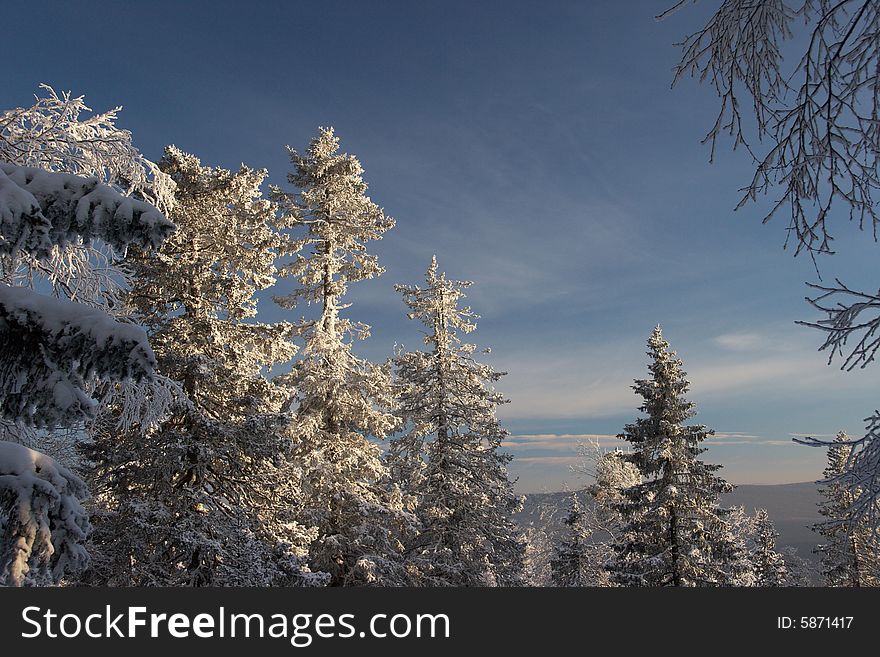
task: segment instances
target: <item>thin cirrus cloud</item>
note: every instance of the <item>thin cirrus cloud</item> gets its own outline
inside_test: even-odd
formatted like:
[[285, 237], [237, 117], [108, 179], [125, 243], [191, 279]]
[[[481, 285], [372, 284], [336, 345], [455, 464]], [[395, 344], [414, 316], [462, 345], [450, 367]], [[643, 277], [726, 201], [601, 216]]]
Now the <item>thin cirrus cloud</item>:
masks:
[[[625, 442], [616, 435], [610, 434], [521, 434], [509, 436], [502, 444], [504, 448], [517, 454], [517, 459], [532, 462], [552, 462], [559, 459], [573, 459], [579, 457], [571, 456], [557, 456], [557, 452], [577, 453], [581, 445], [597, 445], [602, 449], [610, 449], [626, 447]], [[731, 445], [795, 445], [791, 437], [813, 436], [819, 438], [828, 437], [828, 434], [789, 434], [789, 437], [783, 439], [767, 437], [748, 432], [718, 431], [706, 438], [706, 444]], [[551, 454], [533, 454], [533, 452], [551, 452]]]
[[785, 439], [771, 438], [744, 432], [716, 432], [712, 435], [707, 437], [706, 442], [709, 446], [716, 445], [730, 446], [739, 445], [758, 446], [762, 445], [769, 446], [793, 446], [796, 444], [789, 438]]
[[713, 339], [714, 343], [723, 349], [734, 351], [751, 351], [757, 349], [767, 347], [767, 342], [765, 337], [756, 333], [730, 333], [717, 336]]
[[509, 436], [502, 444], [503, 447], [519, 454], [537, 451], [576, 451], [580, 445], [596, 443], [601, 447], [614, 447], [622, 444], [617, 436], [609, 434], [521, 434]]
[[[805, 339], [806, 333], [802, 337], [793, 331], [791, 325], [772, 326], [761, 332], [733, 332], [721, 334], [712, 338], [712, 343], [723, 351], [736, 352], [787, 352], [805, 349], [815, 352], [815, 346]], [[798, 339], [793, 339], [796, 335]]]
[[527, 456], [518, 458], [516, 462], [520, 464], [538, 464], [555, 466], [562, 465], [573, 465], [580, 460], [578, 456]]

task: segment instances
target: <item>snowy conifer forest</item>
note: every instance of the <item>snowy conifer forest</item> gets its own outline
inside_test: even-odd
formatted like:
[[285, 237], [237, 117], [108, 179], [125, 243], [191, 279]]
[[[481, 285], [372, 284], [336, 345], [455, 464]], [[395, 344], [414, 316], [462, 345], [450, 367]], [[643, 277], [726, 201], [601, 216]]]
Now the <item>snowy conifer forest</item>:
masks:
[[[524, 522], [505, 410], [505, 378], [478, 329], [483, 311], [467, 297], [482, 281], [458, 280], [442, 247], [420, 265], [423, 277], [412, 279], [381, 262], [378, 245], [407, 250], [395, 227], [408, 221], [372, 196], [370, 171], [345, 145], [356, 137], [324, 125], [289, 137], [288, 170], [270, 173], [256, 162], [229, 169], [172, 144], [148, 158], [117, 108], [94, 112], [81, 95], [40, 84], [31, 104], [0, 109], [0, 586], [517, 587], [860, 587], [880, 585], [880, 414], [870, 415], [864, 435], [800, 436], [798, 449], [821, 451], [828, 465], [814, 474], [822, 500], [810, 555], [786, 549], [769, 511], [725, 503], [734, 486], [708, 446], [717, 432], [697, 422], [700, 389], [691, 382], [674, 335], [653, 319], [627, 348], [643, 367], [631, 372], [629, 421], [617, 427], [615, 443], [583, 440], [574, 469], [585, 475], [561, 503]], [[718, 120], [706, 139], [712, 145], [726, 135], [755, 152], [756, 174], [740, 205], [777, 186], [792, 213], [788, 239], [812, 258], [829, 254], [831, 217], [840, 212], [876, 235], [878, 73], [880, 10], [875, 2], [809, 3], [796, 12], [783, 3], [763, 2], [757, 18], [746, 20], [744, 3], [724, 2], [702, 30], [687, 38], [674, 76], [704, 79], [722, 102]], [[823, 333], [830, 360], [851, 369], [871, 364], [880, 346], [879, 297], [824, 278], [807, 299], [823, 318], [804, 324]], [[819, 45], [809, 51], [795, 109], [785, 106], [783, 60], [769, 44], [784, 37], [795, 19], [812, 25]], [[378, 312], [400, 316], [407, 328], [381, 358], [367, 320]], [[759, 137], [776, 145], [763, 154], [741, 126], [753, 105]], [[381, 302], [356, 293], [378, 278]]]

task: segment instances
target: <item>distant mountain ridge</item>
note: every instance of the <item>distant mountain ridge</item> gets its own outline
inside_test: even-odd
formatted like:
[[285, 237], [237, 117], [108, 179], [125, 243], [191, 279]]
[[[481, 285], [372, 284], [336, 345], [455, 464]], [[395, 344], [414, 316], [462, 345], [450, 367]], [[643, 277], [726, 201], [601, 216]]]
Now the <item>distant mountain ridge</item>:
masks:
[[[820, 542], [821, 537], [809, 528], [822, 520], [817, 507], [821, 499], [816, 482], [772, 485], [740, 485], [731, 493], [722, 498], [723, 506], [743, 506], [749, 515], [753, 515], [756, 508], [765, 508], [780, 535], [778, 546], [796, 548], [800, 557], [811, 560], [816, 559], [811, 550]], [[548, 525], [548, 532], [552, 535], [558, 531], [572, 492], [528, 493], [523, 510], [515, 517], [521, 527]], [[579, 498], [585, 503], [590, 504], [584, 491], [578, 491]]]

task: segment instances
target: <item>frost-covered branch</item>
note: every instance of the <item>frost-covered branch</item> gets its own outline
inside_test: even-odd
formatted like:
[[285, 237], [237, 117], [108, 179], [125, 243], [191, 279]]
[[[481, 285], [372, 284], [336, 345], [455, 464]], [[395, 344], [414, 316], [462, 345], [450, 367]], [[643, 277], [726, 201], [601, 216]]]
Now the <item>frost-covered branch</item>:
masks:
[[[835, 286], [808, 285], [821, 294], [806, 300], [814, 307], [828, 316], [815, 322], [798, 322], [796, 323], [826, 332], [826, 338], [819, 350], [829, 350], [828, 361], [829, 365], [837, 355], [844, 359], [841, 368], [850, 371], [857, 367], [864, 368], [873, 361], [880, 346], [880, 290], [875, 294], [854, 290], [848, 287], [838, 279]], [[848, 348], [849, 339], [854, 339], [854, 344]]]
[[[849, 524], [866, 522], [874, 533], [880, 534], [880, 456], [880, 411], [875, 411], [873, 415], [865, 419], [867, 426], [865, 436], [855, 440], [847, 440], [847, 454], [840, 471], [819, 482], [827, 485], [838, 484], [845, 486], [850, 492], [848, 514]], [[810, 437], [793, 439], [797, 443], [812, 447], [831, 448], [839, 448], [839, 443], [836, 439], [831, 441]]]
[[31, 107], [10, 109], [0, 113], [0, 160], [24, 166], [85, 176], [96, 176], [102, 182], [115, 187], [126, 195], [136, 196], [167, 212], [173, 204], [173, 183], [167, 175], [161, 172], [156, 164], [147, 159], [133, 146], [130, 132], [114, 125], [121, 106], [100, 114], [87, 115], [91, 110], [85, 103], [83, 96], [75, 97], [69, 92], [58, 93], [49, 85], [39, 85], [43, 95], [35, 95], [35, 103]]
[[[173, 207], [174, 182], [133, 146], [130, 133], [115, 126], [118, 109], [92, 116], [82, 97], [74, 97], [69, 93], [59, 94], [46, 85], [41, 85], [41, 92], [31, 107], [11, 109], [0, 113], [0, 162], [48, 171], [91, 177], [126, 196], [155, 205], [165, 214]], [[127, 286], [127, 276], [112, 248], [101, 242], [74, 240], [64, 248], [52, 248], [48, 258], [39, 258], [30, 253], [21, 253], [15, 257], [0, 257], [0, 280], [8, 284], [32, 286], [42, 280], [48, 282], [56, 295], [105, 309], [118, 317], [126, 313], [121, 293]]]
[[[735, 145], [749, 146], [757, 168], [737, 208], [773, 191], [777, 195], [764, 219], [765, 223], [787, 205], [789, 216], [787, 246], [794, 240], [795, 255], [805, 251], [812, 255], [834, 253], [831, 222], [846, 217], [877, 240], [880, 222], [875, 195], [880, 185], [880, 6], [876, 0], [805, 0], [798, 8], [783, 0], [723, 0], [706, 26], [684, 40], [682, 57], [676, 69], [675, 83], [688, 74], [710, 82], [720, 100], [720, 112], [706, 138], [714, 150], [717, 137], [726, 131]], [[810, 285], [819, 294], [806, 300], [827, 316], [815, 322], [799, 322], [826, 333], [820, 349], [829, 351], [829, 364], [837, 355], [843, 359], [842, 369], [850, 370], [872, 363], [880, 345], [877, 295], [856, 291], [838, 281], [836, 286]], [[852, 454], [853, 483], [868, 480], [858, 514], [872, 513], [880, 492], [874, 484], [880, 472], [869, 470], [880, 466], [875, 443], [876, 430], [869, 430]], [[747, 138], [745, 103], [750, 103], [754, 133], [768, 144], [762, 153]], [[793, 59], [782, 56], [797, 47], [802, 49]], [[672, 6], [668, 14], [688, 4], [682, 0]], [[806, 440], [805, 444], [828, 446], [826, 441]], [[803, 45], [797, 45], [798, 30], [802, 30]]]
[[[750, 149], [757, 166], [738, 208], [775, 188], [783, 191], [763, 220], [768, 222], [784, 205], [789, 207], [789, 239], [794, 239], [796, 254], [804, 250], [814, 253], [832, 253], [829, 221], [837, 210], [877, 236], [878, 216], [874, 194], [880, 185], [878, 175], [880, 88], [880, 5], [871, 0], [808, 0], [798, 9], [783, 0], [724, 0], [706, 26], [682, 42], [682, 57], [675, 70], [674, 83], [688, 75], [709, 81], [720, 101], [719, 114], [704, 140], [711, 144], [713, 158], [717, 139], [724, 132], [732, 138], [734, 148], [741, 145]], [[783, 46], [793, 39], [796, 18], [810, 29], [807, 49], [790, 70], [784, 69]], [[770, 140], [764, 154], [753, 150], [747, 133], [753, 127], [757, 137]], [[743, 110], [745, 103], [751, 104], [751, 124]]]

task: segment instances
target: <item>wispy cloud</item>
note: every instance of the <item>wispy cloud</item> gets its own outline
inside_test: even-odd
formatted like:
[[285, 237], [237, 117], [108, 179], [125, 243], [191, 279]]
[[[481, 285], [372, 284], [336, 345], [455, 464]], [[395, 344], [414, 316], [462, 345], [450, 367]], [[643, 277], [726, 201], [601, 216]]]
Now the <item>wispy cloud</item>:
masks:
[[755, 333], [729, 333], [717, 336], [713, 340], [714, 343], [724, 349], [732, 351], [753, 351], [757, 349], [764, 348], [767, 344], [765, 337]]
[[519, 452], [524, 451], [576, 451], [579, 445], [592, 442], [596, 442], [602, 447], [618, 446], [622, 442], [615, 435], [605, 434], [525, 434], [511, 436], [502, 444], [506, 448]]
[[738, 440], [757, 439], [760, 437], [753, 433], [730, 431], [717, 431], [710, 437], [715, 440]]
[[794, 432], [787, 434], [794, 438], [806, 438], [810, 437], [815, 438], [835, 438], [837, 434], [823, 433], [801, 433]]
[[[707, 438], [706, 443], [710, 445], [724, 446], [724, 447], [736, 445], [755, 446], [789, 446], [798, 447], [791, 437], [798, 434], [789, 434], [785, 437], [779, 437], [776, 435], [769, 436], [748, 432], [724, 431], [718, 431]], [[822, 434], [812, 434], [818, 436]]]
[[574, 465], [578, 460], [578, 458], [574, 456], [534, 456], [532, 457], [521, 457], [516, 459], [516, 463], [527, 464], [533, 464], [552, 465], [556, 466], [561, 465]]
[[830, 368], [812, 353], [793, 353], [789, 355], [762, 358], [756, 357], [729, 362], [708, 364], [702, 358], [692, 367], [688, 368], [691, 389], [702, 395], [734, 392], [739, 393], [771, 389], [775, 392], [811, 390], [820, 393], [857, 386], [862, 382]]

